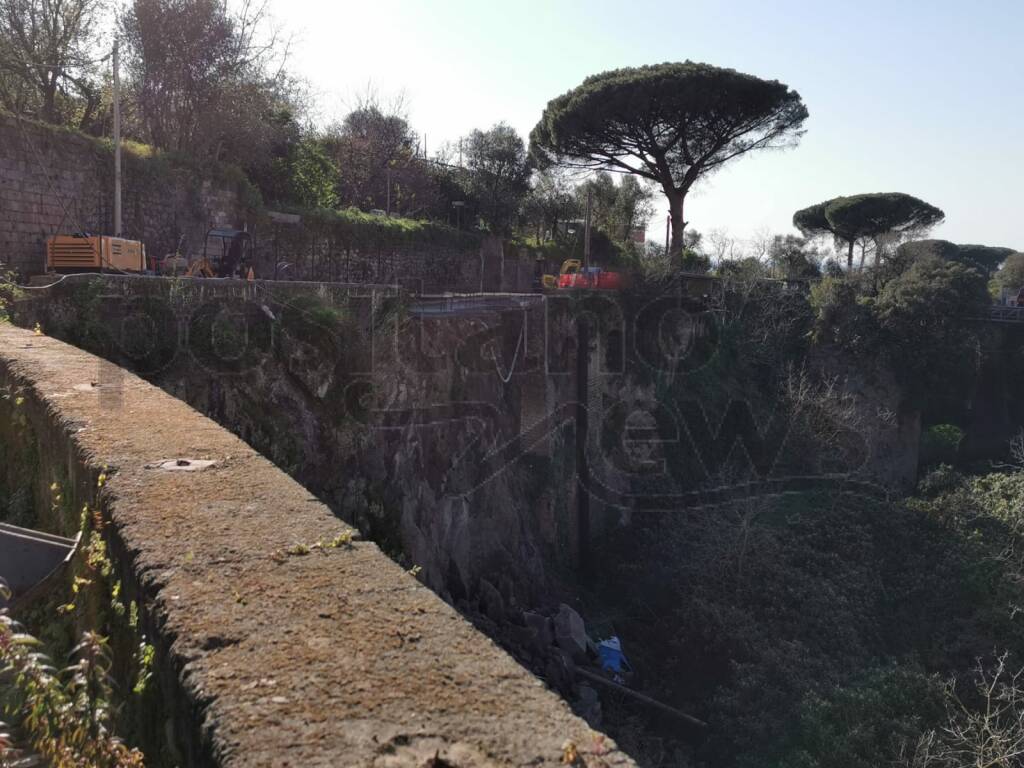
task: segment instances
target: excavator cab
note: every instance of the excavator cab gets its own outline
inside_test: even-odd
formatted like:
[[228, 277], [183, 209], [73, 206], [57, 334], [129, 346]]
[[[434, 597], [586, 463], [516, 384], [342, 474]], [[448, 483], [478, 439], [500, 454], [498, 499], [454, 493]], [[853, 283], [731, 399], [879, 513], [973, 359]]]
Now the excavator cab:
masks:
[[248, 231], [226, 228], [211, 228], [206, 234], [202, 256], [190, 264], [186, 275], [192, 277], [227, 277], [244, 276], [244, 267], [252, 265], [252, 237]]

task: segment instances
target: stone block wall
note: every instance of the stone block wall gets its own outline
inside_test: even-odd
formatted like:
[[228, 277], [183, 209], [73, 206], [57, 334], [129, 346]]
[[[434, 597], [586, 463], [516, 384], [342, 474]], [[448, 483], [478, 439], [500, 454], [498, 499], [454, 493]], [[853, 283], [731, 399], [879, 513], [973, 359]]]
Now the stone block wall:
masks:
[[348, 221], [331, 222], [315, 216], [303, 217], [298, 224], [276, 224], [270, 216], [258, 215], [252, 218], [256, 276], [265, 279], [352, 283], [394, 284], [416, 294], [496, 292], [530, 292], [533, 288], [534, 261], [526, 250], [507, 247], [499, 236], [457, 233], [429, 224], [418, 234], [399, 236], [381, 231], [379, 235], [353, 228]]
[[[45, 241], [49, 235], [78, 233], [107, 234], [113, 233], [113, 155], [109, 143], [0, 112], [0, 261], [28, 276], [45, 272]], [[233, 183], [195, 177], [194, 173], [172, 167], [165, 159], [141, 157], [126, 149], [124, 153], [122, 223], [124, 236], [144, 241], [148, 255], [161, 257], [174, 250], [182, 234], [190, 244], [200, 242], [210, 226], [241, 226], [246, 212]]]
[[[212, 227], [248, 228], [253, 236], [255, 271], [263, 279], [400, 284], [414, 292], [530, 291], [533, 265], [527, 254], [504, 250], [500, 238], [454, 232], [438, 225], [425, 225], [422, 231], [399, 237], [367, 236], [344, 223], [336, 227], [321, 215], [304, 216], [298, 224], [280, 224], [265, 212], [252, 209], [237, 182], [198, 175], [195, 170], [176, 166], [163, 156], [146, 157], [127, 145], [123, 154], [122, 235], [144, 242], [149, 256], [160, 258], [175, 251], [183, 237], [182, 253], [195, 255], [203, 251], [206, 231]], [[45, 239], [54, 234], [113, 234], [113, 153], [109, 142], [0, 112], [0, 261], [26, 277], [45, 272]]]

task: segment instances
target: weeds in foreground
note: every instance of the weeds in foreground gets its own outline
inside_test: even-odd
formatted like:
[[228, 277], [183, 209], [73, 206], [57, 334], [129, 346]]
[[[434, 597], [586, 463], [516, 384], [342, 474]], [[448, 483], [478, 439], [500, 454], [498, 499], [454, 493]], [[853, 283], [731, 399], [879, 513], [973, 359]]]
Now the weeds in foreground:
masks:
[[12, 305], [19, 299], [23, 297], [23, 291], [17, 284], [16, 280], [17, 276], [14, 271], [6, 267], [4, 263], [0, 261], [0, 323], [10, 322]]
[[[12, 718], [11, 724], [0, 723], [0, 768], [27, 768], [44, 765], [53, 768], [142, 768], [145, 759], [140, 751], [126, 746], [111, 732], [114, 715], [111, 653], [105, 638], [94, 632], [85, 632], [71, 655], [72, 662], [60, 671], [42, 650], [40, 641], [23, 630], [4, 608], [0, 613], [0, 693], [5, 715]], [[0, 591], [6, 599], [11, 595], [8, 587], [0, 580]]]
[[[140, 702], [152, 679], [156, 651], [141, 631], [139, 603], [126, 598], [102, 533], [106, 524], [100, 510], [85, 504], [77, 517], [82, 541], [70, 575], [68, 601], [59, 604], [64, 595], [62, 590], [28, 610], [26, 621], [37, 630], [32, 633], [10, 615], [8, 608], [0, 609], [0, 717], [8, 721], [0, 726], [0, 768], [141, 768], [145, 762], [142, 752], [126, 745], [114, 731], [139, 720], [127, 702]], [[50, 486], [50, 516], [70, 527], [75, 516], [61, 482], [55, 480]], [[62, 669], [43, 650], [52, 649], [68, 660]], [[99, 490], [105, 485], [110, 470], [105, 466], [95, 482]], [[5, 395], [18, 406], [23, 399], [17, 392]], [[9, 588], [0, 579], [0, 593], [9, 598]], [[89, 629], [79, 634], [70, 629], [75, 625]], [[115, 638], [116, 658], [108, 637]]]

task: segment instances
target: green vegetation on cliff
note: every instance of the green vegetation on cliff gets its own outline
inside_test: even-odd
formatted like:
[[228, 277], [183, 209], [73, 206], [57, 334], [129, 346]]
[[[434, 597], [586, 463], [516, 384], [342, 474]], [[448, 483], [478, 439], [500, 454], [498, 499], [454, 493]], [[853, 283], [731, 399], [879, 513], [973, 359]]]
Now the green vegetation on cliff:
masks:
[[[602, 596], [619, 594], [633, 604], [632, 618], [618, 627], [637, 664], [650, 677], [644, 681], [661, 697], [708, 720], [712, 728], [689, 754], [695, 764], [751, 766], [874, 766], [910, 760], [922, 739], [943, 738], [948, 719], [965, 717], [952, 711], [946, 684], [951, 680], [971, 712], [979, 704], [972, 688], [978, 660], [990, 668], [1006, 652], [1009, 669], [1024, 667], [1024, 629], [1017, 609], [1024, 597], [1019, 551], [1024, 544], [1024, 471], [964, 479], [945, 467], [923, 481], [920, 494], [904, 502], [884, 503], [839, 492], [793, 495], [641, 517], [626, 536], [616, 537], [606, 560], [614, 563], [601, 587]], [[1007, 718], [1024, 715], [1019, 705]]]
[[[970, 265], [928, 254], [858, 276], [824, 279], [807, 295], [770, 284], [728, 283], [710, 314], [683, 302], [691, 317], [704, 317], [683, 358], [637, 379], [687, 430], [678, 441], [663, 427], [654, 458], [662, 459], [677, 488], [734, 489], [733, 497], [710, 494], [671, 509], [632, 509], [628, 525], [606, 527], [596, 560], [603, 564], [592, 585], [590, 609], [613, 623], [639, 672], [635, 684], [649, 694], [709, 722], [706, 733], [688, 731], [676, 722], [643, 716], [650, 727], [646, 735], [628, 726], [630, 709], [618, 701], [608, 713], [627, 749], [650, 765], [700, 765], [751, 768], [840, 768], [894, 765], [949, 768], [966, 764], [1017, 765], [1004, 746], [1024, 737], [1024, 702], [1013, 675], [1024, 666], [1024, 560], [1024, 454], [1019, 449], [1003, 466], [953, 467], [966, 426], [960, 422], [963, 400], [976, 388], [989, 330], [975, 321], [987, 308], [986, 277]], [[922, 467], [929, 468], [911, 496], [842, 482], [884, 471], [901, 455], [870, 465], [861, 463], [919, 412], [924, 416]], [[820, 476], [831, 468], [838, 476], [813, 488], [762, 481]], [[640, 354], [661, 344], [652, 329], [637, 329]], [[631, 480], [634, 492], [658, 489], [640, 473]], [[860, 391], [847, 378], [882, 382]], [[983, 744], [983, 727], [1000, 736]]]

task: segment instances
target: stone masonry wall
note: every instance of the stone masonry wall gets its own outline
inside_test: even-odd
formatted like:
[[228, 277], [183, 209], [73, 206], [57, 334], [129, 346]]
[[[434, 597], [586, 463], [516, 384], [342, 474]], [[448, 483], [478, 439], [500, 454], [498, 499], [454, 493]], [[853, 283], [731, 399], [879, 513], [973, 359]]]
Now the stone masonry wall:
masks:
[[[148, 256], [161, 258], [177, 249], [183, 238], [182, 253], [197, 254], [203, 249], [206, 231], [212, 227], [248, 228], [253, 235], [256, 276], [267, 279], [400, 284], [415, 292], [531, 291], [533, 263], [528, 254], [503, 249], [500, 238], [450, 232], [439, 240], [437, 230], [401, 238], [355, 237], [343, 228], [326, 226], [323, 217], [303, 217], [298, 224], [279, 224], [265, 212], [248, 207], [236, 183], [196, 175], [195, 171], [173, 165], [167, 158], [139, 156], [130, 146], [123, 152], [123, 236], [144, 241]], [[45, 241], [52, 234], [109, 234], [113, 232], [113, 154], [108, 142], [0, 112], [0, 261], [27, 276], [45, 272]]]
[[[45, 241], [49, 235], [74, 233], [111, 234], [113, 226], [113, 154], [107, 143], [69, 131], [46, 126], [0, 111], [0, 261], [27, 275], [45, 272]], [[181, 235], [197, 244], [210, 226], [241, 226], [246, 212], [232, 183], [199, 178], [160, 159], [139, 157], [126, 149], [123, 168], [123, 235], [146, 243], [147, 255], [160, 257], [174, 250]]]
[[511, 247], [496, 236], [445, 232], [446, 237], [438, 237], [437, 227], [429, 226], [417, 235], [396, 236], [378, 235], [335, 225], [321, 217], [302, 217], [298, 224], [276, 224], [270, 215], [256, 215], [252, 220], [256, 277], [284, 281], [304, 281], [394, 284], [414, 293], [437, 294], [448, 292], [531, 292], [534, 288], [534, 260], [526, 249]]

